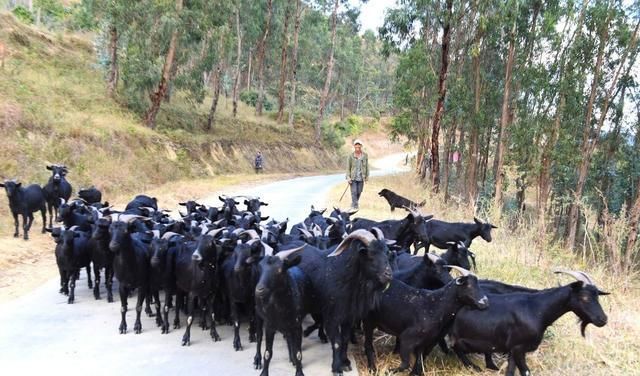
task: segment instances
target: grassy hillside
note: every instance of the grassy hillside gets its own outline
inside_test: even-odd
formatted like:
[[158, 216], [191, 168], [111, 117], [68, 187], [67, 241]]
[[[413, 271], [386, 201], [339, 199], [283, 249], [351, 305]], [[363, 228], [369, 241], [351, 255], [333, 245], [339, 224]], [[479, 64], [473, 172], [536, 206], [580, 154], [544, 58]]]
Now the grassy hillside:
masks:
[[201, 105], [188, 103], [178, 92], [169, 103], [164, 103], [158, 118], [158, 132], [142, 127], [139, 117], [106, 97], [102, 73], [97, 67], [90, 36], [69, 34], [53, 34], [22, 24], [9, 14], [0, 14], [0, 41], [6, 45], [7, 53], [4, 69], [0, 71], [0, 128], [4, 137], [0, 155], [0, 178], [18, 178], [24, 181], [45, 183], [48, 173], [44, 168], [46, 163], [64, 163], [71, 168], [70, 178], [76, 186], [94, 184], [109, 193], [142, 190], [172, 180], [204, 177], [233, 172], [250, 172], [252, 159], [258, 149], [264, 152], [267, 170], [282, 172], [327, 170], [336, 168], [336, 153], [314, 143], [310, 125], [299, 124], [292, 129], [277, 124], [267, 116], [255, 118], [252, 108], [241, 105], [239, 119], [230, 118], [230, 105], [222, 98], [219, 105], [220, 111], [215, 129], [208, 134], [202, 131], [210, 103], [208, 99]]
[[[600, 302], [609, 319], [608, 324], [601, 329], [589, 324], [586, 337], [582, 339], [576, 316], [572, 313], [566, 314], [547, 330], [543, 342], [537, 351], [528, 355], [527, 360], [532, 373], [538, 375], [637, 375], [640, 368], [640, 316], [637, 312], [636, 303], [640, 298], [637, 274], [613, 274], [604, 267], [582, 259], [581, 255], [572, 253], [558, 246], [552, 246], [540, 252], [535, 250], [537, 231], [521, 225], [517, 227], [505, 220], [501, 222], [493, 222], [500, 227], [492, 232], [493, 241], [488, 243], [479, 238], [474, 241], [471, 249], [477, 254], [478, 275], [482, 278], [489, 278], [536, 288], [552, 287], [574, 281], [569, 277], [556, 275], [551, 271], [557, 267], [582, 270], [591, 275], [599, 288], [613, 294], [599, 298]], [[391, 213], [385, 200], [376, 194], [385, 187], [416, 201], [427, 199], [427, 203], [422, 212], [449, 221], [470, 221], [474, 209], [451, 201], [445, 205], [439, 196], [431, 195], [411, 173], [400, 175], [372, 178], [363, 193], [360, 203], [360, 209], [356, 216], [380, 220], [406, 217], [406, 212], [399, 210]], [[473, 372], [464, 368], [454, 355], [445, 355], [437, 347], [427, 359], [425, 375], [498, 375], [493, 371]], [[400, 364], [398, 355], [393, 353], [394, 339], [379, 332], [374, 337], [379, 370], [375, 375], [385, 375]], [[361, 345], [353, 347], [360, 371], [367, 375], [366, 359]], [[328, 197], [327, 208], [338, 204], [343, 187], [336, 187]], [[506, 367], [506, 358], [502, 357], [497, 362], [503, 375]], [[483, 357], [475, 356], [471, 360], [484, 367]], [[492, 213], [483, 213], [480, 218], [490, 218]]]

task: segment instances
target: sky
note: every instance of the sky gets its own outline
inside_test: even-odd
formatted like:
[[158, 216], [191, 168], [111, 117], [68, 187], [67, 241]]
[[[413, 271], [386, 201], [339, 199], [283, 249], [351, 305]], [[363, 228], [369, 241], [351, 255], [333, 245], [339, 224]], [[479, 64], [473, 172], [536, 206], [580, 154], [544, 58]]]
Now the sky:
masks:
[[369, 29], [373, 30], [377, 34], [378, 27], [382, 26], [384, 22], [384, 10], [395, 5], [396, 1], [394, 0], [369, 0], [366, 4], [361, 4], [359, 0], [350, 0], [351, 5], [356, 8], [359, 6], [361, 10], [360, 18], [359, 20], [362, 26], [361, 29], [361, 33]]

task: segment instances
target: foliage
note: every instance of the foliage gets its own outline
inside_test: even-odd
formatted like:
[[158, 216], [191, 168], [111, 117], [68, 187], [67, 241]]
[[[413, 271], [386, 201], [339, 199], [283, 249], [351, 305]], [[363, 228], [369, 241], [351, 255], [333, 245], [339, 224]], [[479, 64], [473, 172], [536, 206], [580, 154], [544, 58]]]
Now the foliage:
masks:
[[23, 22], [30, 24], [34, 23], [35, 20], [33, 15], [29, 10], [22, 6], [18, 6], [14, 8], [13, 7], [12, 13], [19, 19]]
[[[240, 93], [239, 97], [241, 101], [255, 108], [258, 98], [258, 92], [254, 90], [245, 90]], [[273, 110], [273, 103], [266, 98], [265, 98], [263, 102], [263, 106], [264, 110], [269, 111]]]

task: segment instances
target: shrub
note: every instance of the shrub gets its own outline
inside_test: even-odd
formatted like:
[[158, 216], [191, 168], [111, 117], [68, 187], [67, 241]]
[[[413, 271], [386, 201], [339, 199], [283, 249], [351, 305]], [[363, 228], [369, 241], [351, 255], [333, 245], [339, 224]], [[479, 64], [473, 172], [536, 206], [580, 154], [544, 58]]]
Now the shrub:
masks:
[[22, 6], [16, 6], [12, 11], [15, 16], [20, 20], [28, 24], [33, 24], [35, 20], [33, 15], [29, 10]]
[[[255, 107], [257, 103], [259, 95], [257, 91], [253, 90], [246, 90], [241, 92], [239, 97], [241, 101], [251, 106]], [[273, 108], [273, 103], [269, 101], [266, 94], [263, 101], [263, 109], [266, 111], [271, 111]]]

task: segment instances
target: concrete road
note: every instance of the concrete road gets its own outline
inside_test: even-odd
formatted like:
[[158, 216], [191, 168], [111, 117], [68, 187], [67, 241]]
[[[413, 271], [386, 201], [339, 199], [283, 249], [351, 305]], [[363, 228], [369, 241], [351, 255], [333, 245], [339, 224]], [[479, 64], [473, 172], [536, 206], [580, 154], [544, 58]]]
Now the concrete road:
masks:
[[[143, 332], [137, 335], [132, 332], [135, 316], [135, 298], [129, 300], [130, 309], [127, 315], [129, 332], [124, 335], [118, 334], [120, 304], [115, 286], [115, 303], [108, 304], [104, 298], [96, 302], [87, 286], [86, 276], [83, 272], [76, 288], [76, 304], [68, 305], [65, 296], [58, 294], [59, 280], [53, 279], [29, 294], [0, 307], [0, 373], [6, 376], [18, 371], [21, 375], [52, 375], [85, 373], [92, 375], [213, 375], [258, 375], [252, 364], [256, 344], [249, 343], [246, 325], [241, 330], [244, 351], [234, 352], [232, 345], [233, 334], [230, 326], [217, 326], [222, 342], [213, 343], [207, 332], [202, 331], [194, 324], [192, 330], [191, 347], [180, 346], [184, 329], [172, 330], [168, 335], [162, 335], [153, 318], [142, 315]], [[306, 216], [311, 205], [322, 206], [326, 195], [334, 185], [344, 183], [344, 174], [300, 178], [272, 183], [226, 194], [256, 195], [269, 202], [263, 213], [279, 220], [287, 218], [294, 224]], [[315, 334], [303, 340], [303, 366], [306, 375], [330, 375], [331, 352], [329, 346], [321, 344]], [[271, 375], [292, 375], [296, 370], [288, 363], [286, 347], [281, 335], [277, 335], [274, 347], [274, 355], [270, 369]], [[372, 175], [388, 174], [398, 171], [399, 161], [404, 160], [404, 155], [394, 155], [377, 162], [378, 169]], [[206, 203], [220, 205], [216, 195], [203, 199]], [[348, 207], [350, 198], [347, 192], [341, 206]]]

